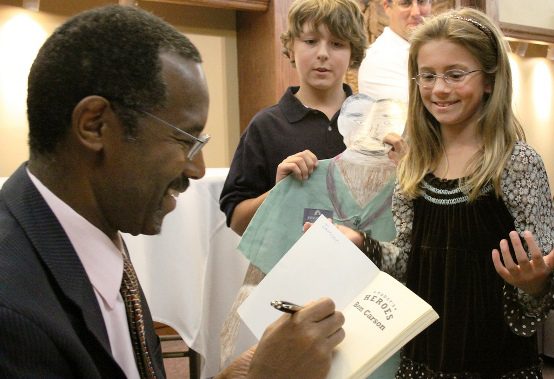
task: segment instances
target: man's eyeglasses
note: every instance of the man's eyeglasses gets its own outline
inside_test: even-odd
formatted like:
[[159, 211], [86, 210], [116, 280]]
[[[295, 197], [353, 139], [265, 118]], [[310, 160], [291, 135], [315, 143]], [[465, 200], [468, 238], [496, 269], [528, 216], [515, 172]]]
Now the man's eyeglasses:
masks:
[[427, 72], [421, 73], [412, 78], [420, 87], [425, 88], [432, 88], [435, 84], [437, 78], [441, 78], [448, 84], [452, 86], [456, 86], [461, 84], [469, 74], [470, 74], [484, 70], [478, 69], [469, 71], [465, 71], [456, 69], [446, 71], [444, 74], [435, 74]]
[[431, 0], [416, 0], [418, 1], [412, 0], [397, 0], [396, 3], [398, 5], [403, 8], [409, 8], [413, 6], [414, 2], [420, 7], [427, 6], [431, 4]]
[[192, 160], [196, 154], [200, 151], [209, 140], [210, 136], [207, 134], [200, 135], [198, 138], [190, 134], [168, 122], [148, 112], [141, 110], [137, 110], [141, 113], [176, 131], [184, 135], [189, 139], [194, 140], [194, 143], [188, 152], [187, 159]]

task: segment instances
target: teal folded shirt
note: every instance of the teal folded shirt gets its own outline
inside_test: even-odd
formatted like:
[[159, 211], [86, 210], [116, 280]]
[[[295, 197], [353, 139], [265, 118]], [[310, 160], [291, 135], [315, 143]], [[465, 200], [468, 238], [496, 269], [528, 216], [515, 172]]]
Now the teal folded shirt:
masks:
[[253, 217], [240, 242], [238, 248], [249, 260], [263, 272], [267, 274], [301, 236], [303, 232], [303, 225], [306, 220], [314, 221], [318, 214], [322, 213], [332, 218], [334, 223], [348, 226], [357, 230], [363, 230], [379, 241], [391, 241], [396, 235], [390, 207], [394, 185], [394, 174], [366, 206], [360, 208], [345, 183], [333, 159], [321, 160], [308, 180], [300, 181], [290, 176], [280, 181], [270, 192]]

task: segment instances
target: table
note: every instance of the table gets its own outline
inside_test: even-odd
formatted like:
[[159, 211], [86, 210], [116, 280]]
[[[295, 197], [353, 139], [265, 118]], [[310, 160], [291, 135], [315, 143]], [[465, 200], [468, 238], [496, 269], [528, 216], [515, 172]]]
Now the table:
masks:
[[151, 310], [154, 320], [164, 323], [175, 329], [188, 345], [202, 356], [201, 373], [202, 378], [213, 376], [219, 371], [220, 357], [220, 330], [244, 277], [249, 262], [236, 249], [240, 237], [225, 225], [225, 216], [219, 209], [219, 196], [229, 168], [207, 169], [205, 177], [199, 180], [192, 180], [189, 189], [179, 196], [176, 209], [165, 218], [161, 234], [157, 236], [138, 236], [124, 235], [131, 257]]

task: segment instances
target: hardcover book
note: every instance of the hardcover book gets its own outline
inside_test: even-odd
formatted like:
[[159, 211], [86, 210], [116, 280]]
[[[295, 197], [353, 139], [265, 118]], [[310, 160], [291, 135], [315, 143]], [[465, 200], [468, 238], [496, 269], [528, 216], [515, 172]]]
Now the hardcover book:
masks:
[[372, 262], [326, 218], [321, 216], [304, 235], [300, 238], [251, 293], [238, 310], [243, 321], [258, 339], [268, 325], [283, 314], [270, 306], [272, 300], [283, 300], [301, 304], [323, 297], [330, 297], [345, 316], [344, 329], [347, 337], [335, 349], [332, 366], [327, 379], [365, 378], [410, 340], [436, 320], [438, 316], [431, 306], [393, 277], [382, 271]]

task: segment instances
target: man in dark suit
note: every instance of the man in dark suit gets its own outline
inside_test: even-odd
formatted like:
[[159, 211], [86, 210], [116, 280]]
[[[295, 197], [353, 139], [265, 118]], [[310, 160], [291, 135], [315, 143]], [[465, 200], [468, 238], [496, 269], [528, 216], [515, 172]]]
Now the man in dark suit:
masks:
[[[28, 105], [30, 159], [11, 176], [0, 191], [0, 377], [83, 378], [164, 377], [159, 341], [154, 332], [148, 308], [140, 289], [131, 291], [142, 316], [138, 317], [126, 306], [128, 291], [120, 293], [120, 284], [132, 275], [120, 233], [159, 234], [164, 216], [175, 208], [177, 195], [188, 187], [190, 179], [202, 178], [205, 168], [201, 149], [209, 138], [203, 132], [208, 110], [208, 92], [198, 51], [187, 38], [163, 21], [134, 7], [110, 6], [85, 12], [69, 20], [49, 38], [39, 52], [29, 74]], [[332, 350], [344, 338], [343, 317], [328, 298], [308, 305], [294, 315], [285, 315], [270, 326], [257, 346], [246, 352], [217, 377], [223, 378], [324, 378], [329, 368]]]

